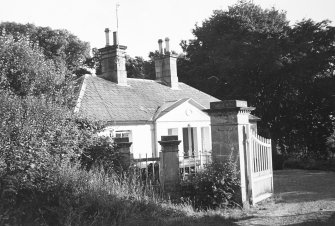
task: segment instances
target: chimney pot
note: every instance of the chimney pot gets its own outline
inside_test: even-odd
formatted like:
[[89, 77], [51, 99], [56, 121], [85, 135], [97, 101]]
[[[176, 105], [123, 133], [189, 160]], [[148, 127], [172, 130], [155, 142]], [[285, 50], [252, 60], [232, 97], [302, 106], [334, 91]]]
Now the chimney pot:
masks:
[[169, 38], [167, 37], [166, 36], [165, 41], [166, 53], [169, 53], [170, 52], [169, 43]]
[[163, 52], [162, 44], [163, 40], [161, 39], [158, 40], [159, 48], [159, 53], [162, 54]]
[[116, 45], [114, 46], [118, 45], [118, 39], [117, 41], [118, 37], [117, 38], [117, 33], [115, 30], [113, 33], [113, 45]]
[[106, 42], [106, 46], [109, 46], [109, 32], [110, 32], [109, 28], [106, 28], [105, 30]]

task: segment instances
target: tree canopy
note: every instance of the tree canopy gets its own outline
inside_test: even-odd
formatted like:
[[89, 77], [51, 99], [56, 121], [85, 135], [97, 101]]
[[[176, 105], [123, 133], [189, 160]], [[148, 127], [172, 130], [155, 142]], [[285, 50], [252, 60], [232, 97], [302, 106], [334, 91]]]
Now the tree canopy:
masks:
[[87, 72], [84, 68], [88, 66], [86, 62], [90, 60], [90, 47], [89, 43], [81, 41], [79, 38], [72, 34], [68, 31], [63, 29], [52, 29], [49, 27], [44, 27], [36, 26], [32, 24], [20, 24], [12, 22], [2, 22], [0, 25], [0, 32], [13, 36], [15, 40], [25, 37], [30, 41], [32, 45], [37, 45], [41, 50], [47, 59], [53, 60], [57, 65], [64, 65], [69, 72], [70, 73], [80, 75]]
[[201, 26], [196, 25], [193, 31], [195, 39], [181, 42], [185, 55], [179, 62], [178, 71], [180, 80], [198, 88], [221, 99], [244, 99], [257, 108], [255, 113], [262, 118], [260, 125], [260, 132], [267, 136], [271, 135], [276, 145], [284, 154], [297, 153], [302, 156], [327, 156], [326, 140], [333, 131], [331, 115], [334, 115], [331, 97], [334, 93], [335, 28], [330, 25], [329, 21], [315, 22], [311, 20], [304, 20], [290, 27], [285, 13], [274, 8], [264, 9], [250, 2], [240, 1], [226, 11], [220, 10], [215, 11], [211, 17], [203, 22]]

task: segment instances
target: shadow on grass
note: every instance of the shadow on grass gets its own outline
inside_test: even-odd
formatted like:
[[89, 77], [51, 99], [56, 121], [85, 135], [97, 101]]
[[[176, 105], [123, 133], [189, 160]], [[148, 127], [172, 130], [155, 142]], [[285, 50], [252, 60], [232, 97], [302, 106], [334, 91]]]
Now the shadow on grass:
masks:
[[328, 217], [327, 216], [323, 218], [314, 219], [308, 220], [304, 222], [295, 224], [289, 224], [292, 226], [316, 226], [314, 225], [321, 226], [334, 226], [335, 224], [335, 212], [333, 211], [326, 211], [325, 210], [324, 215], [330, 215], [332, 216]]
[[[148, 220], [144, 219], [138, 219], [136, 220], [134, 219], [123, 224], [121, 225], [130, 226], [158, 226], [156, 225], [163, 226], [204, 226], [202, 225], [211, 226], [215, 226], [230, 225], [234, 226], [240, 224], [237, 224], [238, 219], [232, 219], [225, 217], [217, 215], [216, 216], [188, 217], [187, 216], [181, 217], [168, 217], [165, 219]], [[241, 218], [238, 220], [247, 220], [254, 217], [246, 217], [245, 218]]]
[[281, 199], [278, 203], [293, 203], [309, 201], [325, 200], [326, 201], [335, 201], [335, 190], [333, 189], [335, 186], [335, 172], [318, 171], [298, 170], [284, 170], [282, 171], [275, 171], [274, 182], [275, 193], [281, 197]]
[[334, 226], [335, 224], [335, 212], [333, 211], [325, 211], [321, 212], [314, 212], [303, 214], [288, 215], [278, 216], [261, 216], [257, 217], [257, 216], [251, 219], [246, 219], [248, 220], [242, 219], [238, 220], [235, 225], [279, 225], [302, 226]]

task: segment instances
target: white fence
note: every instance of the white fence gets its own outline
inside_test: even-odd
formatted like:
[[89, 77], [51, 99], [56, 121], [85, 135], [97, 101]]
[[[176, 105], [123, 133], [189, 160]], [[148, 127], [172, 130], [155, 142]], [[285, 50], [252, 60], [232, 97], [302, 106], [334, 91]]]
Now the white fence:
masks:
[[251, 194], [252, 204], [254, 204], [265, 199], [269, 197], [273, 194], [273, 175], [272, 160], [271, 139], [267, 139], [260, 136], [253, 132], [251, 132], [249, 142], [249, 150], [248, 167], [249, 183]]

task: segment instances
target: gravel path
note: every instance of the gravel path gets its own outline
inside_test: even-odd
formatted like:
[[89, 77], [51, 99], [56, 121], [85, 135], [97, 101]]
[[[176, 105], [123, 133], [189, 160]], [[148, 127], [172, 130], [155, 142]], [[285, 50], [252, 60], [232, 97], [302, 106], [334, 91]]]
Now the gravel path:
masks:
[[335, 172], [316, 171], [296, 170], [283, 170], [274, 172], [274, 184], [275, 194], [273, 198], [254, 207], [249, 210], [246, 218], [237, 222], [237, 225], [321, 225], [335, 225]]

